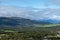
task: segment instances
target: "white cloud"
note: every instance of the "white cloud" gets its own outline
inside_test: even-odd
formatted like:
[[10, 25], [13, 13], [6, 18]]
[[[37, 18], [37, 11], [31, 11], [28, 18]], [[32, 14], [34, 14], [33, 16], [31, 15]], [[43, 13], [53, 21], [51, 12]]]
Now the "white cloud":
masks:
[[60, 20], [60, 16], [58, 15], [52, 15], [52, 16], [48, 18], [53, 19], [55, 19]]
[[4, 17], [10, 17], [8, 16], [13, 17], [22, 17], [26, 18], [40, 20], [38, 19], [43, 19], [48, 18], [46, 19], [50, 18], [55, 19], [60, 19], [60, 9], [52, 9], [48, 8], [46, 9], [42, 9], [38, 10], [40, 9], [37, 10], [33, 8], [29, 10], [30, 9], [24, 8], [20, 8], [7, 6], [0, 6], [0, 18], [1, 16]]

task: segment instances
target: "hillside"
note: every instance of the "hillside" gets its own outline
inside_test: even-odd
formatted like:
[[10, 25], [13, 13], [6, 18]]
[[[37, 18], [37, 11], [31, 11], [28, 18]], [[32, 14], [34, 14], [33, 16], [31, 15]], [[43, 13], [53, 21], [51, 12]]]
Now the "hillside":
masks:
[[29, 26], [30, 25], [31, 26], [35, 24], [39, 24], [40, 23], [34, 20], [27, 19], [19, 17], [0, 17], [0, 26], [19, 26], [17, 25], [22, 26]]

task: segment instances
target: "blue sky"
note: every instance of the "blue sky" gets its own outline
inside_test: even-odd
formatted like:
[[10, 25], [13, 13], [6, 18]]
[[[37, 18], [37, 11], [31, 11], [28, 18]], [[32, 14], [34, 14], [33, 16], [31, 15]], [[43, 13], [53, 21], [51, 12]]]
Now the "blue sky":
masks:
[[45, 18], [49, 19], [48, 18], [52, 19], [50, 18], [55, 19], [59, 19], [60, 21], [60, 0], [0, 0], [0, 16], [9, 16], [22, 17], [33, 19], [39, 20], [40, 19], [47, 19]]
[[[56, 0], [1, 0], [1, 2], [0, 5], [6, 5], [6, 6], [17, 6], [17, 7], [33, 7], [33, 8], [47, 8], [48, 6], [49, 8], [59, 8], [60, 7], [60, 5], [59, 5], [59, 0], [57, 0], [57, 1]], [[55, 1], [56, 1], [56, 2]], [[58, 4], [58, 5], [57, 5]]]

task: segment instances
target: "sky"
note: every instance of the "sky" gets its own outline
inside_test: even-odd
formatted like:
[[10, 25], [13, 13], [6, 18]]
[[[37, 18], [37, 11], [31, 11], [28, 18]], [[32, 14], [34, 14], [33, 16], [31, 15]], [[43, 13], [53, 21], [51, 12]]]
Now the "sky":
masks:
[[35, 20], [44, 19], [50, 18], [55, 19], [59, 19], [60, 21], [60, 0], [0, 0], [0, 16], [10, 16], [23, 17], [31, 19], [37, 19]]
[[40, 8], [48, 8], [46, 7], [53, 8], [58, 8], [59, 7], [60, 9], [60, 0], [0, 0], [0, 5], [12, 6], [23, 7], [27, 7]]

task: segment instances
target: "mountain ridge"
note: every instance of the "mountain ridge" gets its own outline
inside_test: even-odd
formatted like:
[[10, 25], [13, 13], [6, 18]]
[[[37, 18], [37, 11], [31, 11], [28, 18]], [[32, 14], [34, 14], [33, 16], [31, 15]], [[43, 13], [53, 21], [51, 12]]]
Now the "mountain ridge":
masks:
[[22, 26], [30, 26], [28, 25], [33, 26], [35, 24], [39, 24], [39, 22], [32, 20], [19, 17], [0, 17], [0, 25], [5, 26], [3, 25], [10, 26], [19, 26], [17, 25]]

